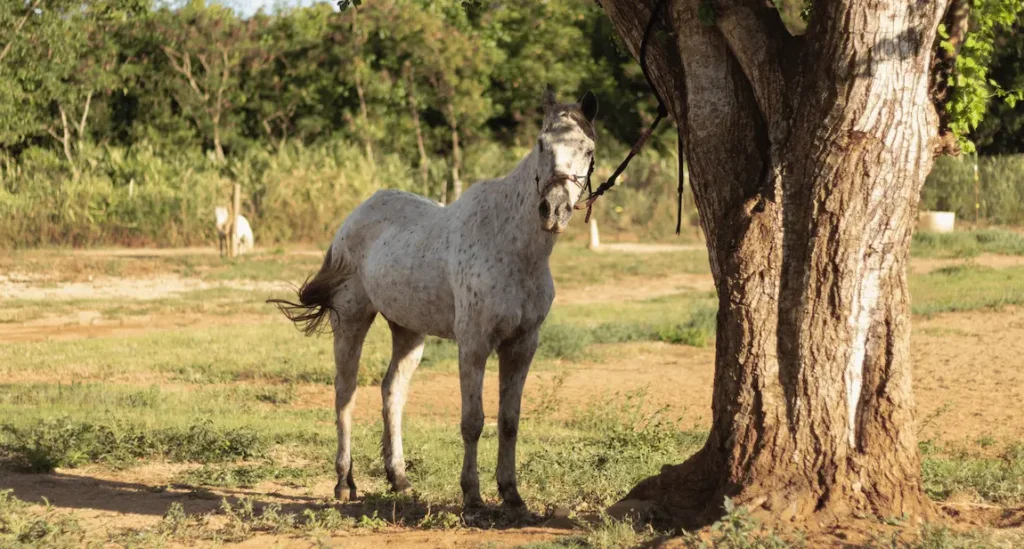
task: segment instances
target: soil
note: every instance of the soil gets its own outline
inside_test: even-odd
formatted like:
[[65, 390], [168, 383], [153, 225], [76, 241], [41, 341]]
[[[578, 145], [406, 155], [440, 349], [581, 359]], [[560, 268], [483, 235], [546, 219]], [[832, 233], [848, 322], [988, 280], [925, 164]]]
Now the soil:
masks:
[[[919, 437], [953, 443], [975, 441], [984, 436], [1000, 441], [1024, 440], [1024, 369], [1020, 368], [1024, 354], [1024, 306], [994, 310], [944, 314], [915, 319], [912, 343]], [[540, 412], [544, 393], [559, 383], [557, 405], [544, 414], [566, 415], [595, 401], [595, 396], [606, 401], [620, 400], [630, 391], [643, 390], [650, 408], [666, 406], [668, 418], [678, 419], [681, 428], [706, 429], [709, 423], [714, 350], [649, 342], [615, 345], [615, 356], [598, 363], [568, 363], [559, 369], [546, 368], [531, 373], [524, 398], [524, 418]], [[331, 493], [328, 485], [287, 493], [278, 488], [201, 492], [167, 486], [184, 465], [153, 464], [117, 472], [88, 468], [61, 471], [51, 475], [4, 474], [0, 488], [14, 488], [18, 498], [35, 502], [45, 497], [60, 509], [73, 511], [82, 524], [99, 532], [156, 523], [172, 502], [181, 502], [189, 513], [217, 510], [221, 496], [240, 497], [244, 495], [301, 509]], [[79, 311], [74, 315], [0, 324], [0, 344], [23, 340], [121, 336], [210, 324], [266, 322], [266, 316], [153, 315], [114, 321], [101, 319], [97, 311]], [[515, 546], [563, 535], [566, 531], [541, 528], [438, 531], [393, 528], [381, 532], [325, 538], [327, 545], [349, 547], [444, 547]], [[209, 285], [268, 290], [281, 289], [277, 284], [246, 282], [211, 283], [179, 277], [165, 277], [155, 280], [109, 279], [47, 287], [27, 281], [0, 278], [0, 299], [9, 296], [12, 288], [60, 299], [91, 297], [146, 299], [156, 293], [167, 296]], [[560, 292], [557, 304], [592, 303], [601, 299], [640, 300], [686, 291], [712, 291], [710, 276], [681, 274], [655, 280], [637, 280]], [[426, 371], [417, 373], [406, 410], [410, 415], [458, 419], [459, 404], [457, 373]], [[979, 505], [969, 500], [944, 504], [945, 512], [962, 524], [1018, 528], [1024, 523], [1024, 511]], [[236, 547], [312, 547], [318, 544], [310, 539], [258, 535]], [[296, 406], [330, 409], [333, 396], [327, 387], [301, 387]], [[379, 418], [380, 394], [375, 388], [363, 388], [356, 409], [357, 421]], [[484, 401], [487, 425], [496, 423], [497, 378], [488, 373]], [[983, 255], [971, 261], [996, 268], [1024, 265], [1024, 259]], [[964, 260], [924, 259], [912, 261], [914, 272], [929, 272]], [[808, 546], [836, 546], [840, 538], [824, 534]]]
[[188, 278], [172, 275], [167, 275], [144, 278], [126, 278], [103, 276], [91, 277], [87, 282], [74, 282], [46, 283], [31, 277], [0, 275], [0, 300], [14, 299], [29, 300], [64, 300], [89, 299], [152, 300], [172, 297], [188, 292], [221, 288], [267, 292], [290, 290], [291, 286], [285, 281], [254, 281], [248, 280], [206, 281], [196, 278]]

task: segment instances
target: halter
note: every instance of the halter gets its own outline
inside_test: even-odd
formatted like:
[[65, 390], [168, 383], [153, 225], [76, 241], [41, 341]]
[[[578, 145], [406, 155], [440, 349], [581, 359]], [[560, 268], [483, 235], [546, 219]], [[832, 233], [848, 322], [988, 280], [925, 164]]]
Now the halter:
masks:
[[550, 188], [560, 181], [568, 181], [573, 183], [578, 186], [581, 190], [586, 189], [588, 193], [592, 193], [590, 180], [595, 167], [595, 161], [592, 155], [587, 174], [582, 176], [577, 174], [559, 174], [555, 177], [551, 177], [542, 190], [540, 186], [540, 179], [539, 174], [535, 174], [535, 179], [538, 195], [543, 197]]

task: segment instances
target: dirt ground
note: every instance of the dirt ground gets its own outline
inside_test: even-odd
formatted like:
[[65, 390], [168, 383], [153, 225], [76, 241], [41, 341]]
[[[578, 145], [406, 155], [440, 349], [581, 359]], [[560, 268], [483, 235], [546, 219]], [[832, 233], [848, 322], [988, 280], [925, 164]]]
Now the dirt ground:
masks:
[[[1003, 440], [1024, 439], [1024, 328], [1024, 307], [1008, 307], [1000, 310], [947, 314], [915, 319], [912, 346], [915, 396], [918, 407], [919, 437], [951, 442], [972, 441], [986, 435]], [[531, 373], [524, 398], [524, 418], [537, 405], [541, 387], [560, 382], [561, 408], [554, 413], [586, 405], [602, 395], [645, 389], [652, 407], [668, 406], [669, 416], [678, 419], [684, 428], [706, 429], [709, 425], [714, 349], [663, 344], [618, 344], [618, 358], [597, 363], [575, 363], [560, 371], [545, 370]], [[76, 517], [90, 528], [105, 529], [148, 526], [158, 521], [172, 501], [182, 502], [190, 513], [217, 509], [221, 496], [238, 497], [248, 495], [286, 505], [307, 505], [312, 498], [307, 494], [235, 490], [203, 494], [165, 487], [181, 466], [159, 464], [113, 472], [83, 468], [46, 475], [5, 474], [0, 487], [15, 488], [19, 498], [37, 501], [43, 496], [76, 513]], [[151, 315], [104, 321], [96, 311], [80, 311], [70, 316], [56, 316], [0, 324], [0, 344], [21, 341], [122, 336], [192, 326], [267, 321], [263, 316]], [[100, 278], [91, 282], [43, 285], [14, 277], [0, 276], [0, 306], [8, 298], [71, 300], [84, 298], [151, 299], [210, 286], [272, 291], [281, 290], [281, 284], [231, 281], [213, 283], [178, 277], [143, 279]], [[326, 545], [342, 547], [509, 547], [565, 535], [565, 531], [545, 527], [507, 530], [461, 529], [454, 531], [393, 530], [325, 539]], [[633, 280], [560, 292], [556, 304], [593, 303], [609, 299], [620, 301], [641, 300], [685, 291], [712, 292], [714, 287], [709, 275], [681, 274], [655, 280]], [[426, 371], [417, 374], [406, 410], [410, 415], [457, 417], [459, 399], [457, 374]], [[315, 547], [315, 541], [260, 535], [232, 547]], [[302, 387], [297, 406], [330, 408], [333, 403], [331, 391], [322, 387]], [[356, 411], [357, 419], [377, 418], [381, 407], [379, 390], [363, 388]], [[495, 421], [497, 409], [497, 380], [491, 374], [485, 382], [485, 410], [488, 424]], [[1024, 259], [985, 255], [972, 259], [974, 263], [999, 268], [1024, 264]], [[956, 259], [913, 260], [911, 270], [923, 273], [965, 261]], [[969, 522], [985, 516], [986, 509], [953, 509]], [[1024, 514], [1017, 513], [1002, 524], [1021, 526]], [[329, 494], [330, 486], [317, 486], [317, 493]]]

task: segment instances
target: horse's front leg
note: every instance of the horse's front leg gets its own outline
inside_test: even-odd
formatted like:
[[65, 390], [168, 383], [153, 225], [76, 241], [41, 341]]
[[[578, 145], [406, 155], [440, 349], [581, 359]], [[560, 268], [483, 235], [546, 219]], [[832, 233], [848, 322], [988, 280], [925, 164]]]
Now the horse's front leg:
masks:
[[498, 426], [499, 444], [496, 476], [499, 492], [504, 504], [511, 507], [519, 507], [525, 505], [517, 490], [516, 469], [516, 446], [522, 394], [528, 372], [538, 345], [538, 332], [534, 331], [519, 338], [504, 343], [498, 347], [499, 367], [499, 407]]
[[464, 462], [460, 482], [463, 493], [464, 506], [468, 508], [483, 506], [480, 490], [477, 460], [477, 445], [482, 431], [484, 420], [482, 401], [482, 390], [486, 361], [491, 350], [489, 346], [475, 342], [459, 341], [459, 368], [462, 405], [461, 432], [464, 443]]

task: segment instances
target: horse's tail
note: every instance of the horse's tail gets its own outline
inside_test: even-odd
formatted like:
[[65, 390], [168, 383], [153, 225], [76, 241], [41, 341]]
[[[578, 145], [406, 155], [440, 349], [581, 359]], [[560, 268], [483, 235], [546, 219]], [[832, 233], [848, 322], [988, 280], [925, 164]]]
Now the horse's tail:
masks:
[[324, 331], [324, 321], [330, 313], [337, 314], [332, 302], [333, 296], [340, 285], [352, 275], [352, 270], [346, 263], [340, 253], [335, 254], [332, 247], [327, 250], [323, 264], [316, 274], [306, 280], [298, 290], [299, 303], [278, 299], [268, 299], [267, 302], [275, 305], [303, 332], [308, 336]]

